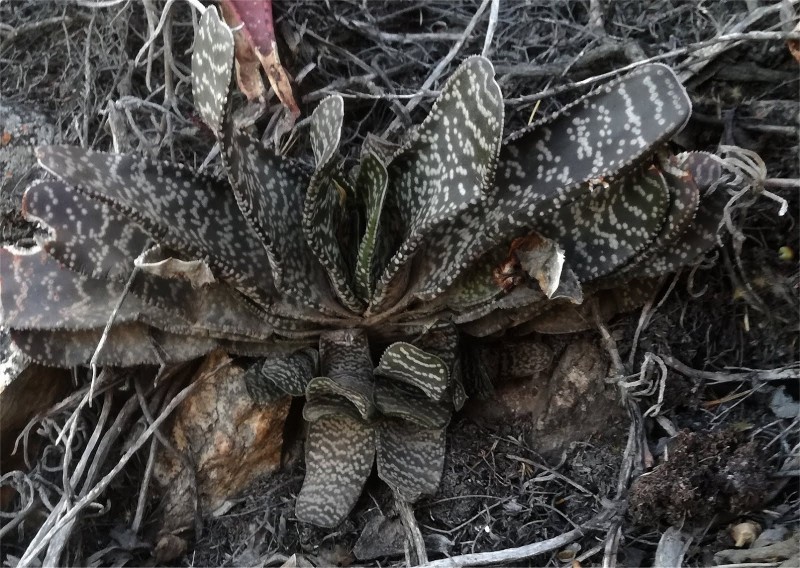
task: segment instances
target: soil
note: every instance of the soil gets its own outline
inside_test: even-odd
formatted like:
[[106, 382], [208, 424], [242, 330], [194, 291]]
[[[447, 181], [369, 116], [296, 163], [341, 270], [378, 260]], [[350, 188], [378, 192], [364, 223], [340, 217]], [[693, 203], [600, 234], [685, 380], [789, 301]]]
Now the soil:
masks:
[[[541, 340], [553, 347], [554, 359], [543, 375], [495, 385], [497, 398], [480, 392], [450, 426], [444, 475], [438, 494], [414, 504], [415, 515], [430, 558], [509, 549], [553, 538], [595, 519], [602, 511], [616, 511], [615, 522], [594, 524], [570, 545], [509, 565], [562, 566], [576, 558], [580, 565], [652, 565], [660, 538], [668, 527], [676, 527], [693, 538], [682, 561], [687, 566], [709, 565], [717, 552], [734, 547], [728, 526], [747, 519], [763, 528], [798, 532], [800, 421], [797, 417], [800, 315], [800, 242], [798, 65], [782, 40], [749, 39], [710, 57], [686, 84], [694, 105], [694, 118], [674, 142], [676, 148], [715, 151], [720, 144], [735, 144], [760, 153], [770, 178], [793, 182], [768, 188], [788, 203], [788, 213], [779, 217], [777, 201], [750, 192], [732, 207], [731, 225], [721, 233], [721, 246], [699, 267], [667, 279], [645, 325], [639, 332], [639, 312], [613, 320], [608, 330], [625, 368], [623, 378], [587, 365], [583, 383], [551, 382], [568, 346], [589, 342], [606, 357], [607, 345], [597, 332]], [[144, 2], [119, 2], [106, 7], [22, 0], [0, 3], [0, 109], [24, 118], [0, 125], [4, 139], [27, 147], [15, 125], [31, 123], [37, 143], [54, 141], [108, 150], [115, 128], [121, 148], [199, 167], [209, 154], [214, 141], [194, 115], [188, 71], [193, 15], [188, 1], [172, 5], [170, 48], [175, 60], [165, 73], [163, 36], [135, 62], [165, 3], [156, 1], [149, 26]], [[491, 57], [506, 100], [506, 131], [510, 132], [585, 92], [574, 87], [539, 101], [523, 97], [621, 68], [636, 59], [676, 52], [662, 60], [684, 73], [702, 46], [697, 45], [748, 21], [739, 32], [789, 30], [797, 23], [797, 3], [785, 2], [790, 14], [758, 1], [690, 2], [633, 0], [554, 2], [501, 0]], [[434, 97], [428, 89], [410, 114], [402, 108], [458, 40], [483, 3], [477, 1], [359, 2], [274, 1], [282, 63], [296, 79], [295, 90], [305, 117], [328, 92], [346, 95], [345, 154], [354, 159], [367, 132], [382, 134], [396, 117], [404, 127], [388, 135], [396, 143], [405, 127], [420, 122]], [[391, 495], [374, 473], [349, 519], [331, 531], [297, 522], [293, 505], [303, 479], [301, 406], [293, 404], [284, 434], [283, 467], [177, 538], [171, 564], [183, 566], [294, 565], [406, 565], [405, 533]], [[143, 448], [80, 522], [60, 560], [67, 565], [152, 565], [160, 499], [151, 495], [141, 527], [132, 528], [148, 452]], [[43, 493], [58, 500], [63, 448], [56, 440], [70, 412], [58, 411], [41, 420], [38, 460]], [[8, 245], [30, 237], [32, 228], [19, 223], [19, 197], [31, 174], [6, 168], [0, 188], [1, 238]], [[12, 566], [34, 537], [39, 511], [2, 538], [1, 561]], [[489, 24], [488, 6], [432, 91], [465, 56], [481, 52]], [[97, 405], [83, 413], [78, 444], [85, 444], [101, 412]], [[132, 379], [124, 379], [113, 393], [114, 416], [132, 395]], [[660, 386], [645, 392], [625, 387], [645, 368], [648, 382]], [[310, 161], [311, 152], [301, 127], [292, 156]], [[281, 110], [275, 99], [259, 124], [266, 128]], [[76, 388], [88, 385], [90, 373], [84, 368], [74, 373]], [[130, 433], [114, 442], [112, 457], [120, 456]], [[591, 6], [600, 6], [600, 25], [590, 19]], [[152, 384], [152, 369], [142, 369], [139, 376]], [[219, 169], [219, 160], [211, 157], [209, 169]], [[9, 518], [23, 509], [18, 499]], [[634, 445], [641, 460], [630, 460]]]

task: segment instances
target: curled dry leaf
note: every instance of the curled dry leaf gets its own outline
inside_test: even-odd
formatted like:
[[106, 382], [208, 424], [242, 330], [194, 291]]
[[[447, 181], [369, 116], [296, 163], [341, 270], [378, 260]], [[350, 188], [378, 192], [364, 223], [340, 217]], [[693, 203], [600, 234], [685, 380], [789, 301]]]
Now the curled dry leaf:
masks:
[[235, 29], [235, 50], [237, 83], [249, 100], [264, 100], [264, 90], [259, 71], [259, 64], [264, 70], [271, 85], [281, 102], [289, 111], [294, 120], [301, 114], [291, 89], [291, 78], [281, 64], [276, 45], [272, 7], [272, 0], [223, 0], [220, 5], [224, 19], [231, 28]]

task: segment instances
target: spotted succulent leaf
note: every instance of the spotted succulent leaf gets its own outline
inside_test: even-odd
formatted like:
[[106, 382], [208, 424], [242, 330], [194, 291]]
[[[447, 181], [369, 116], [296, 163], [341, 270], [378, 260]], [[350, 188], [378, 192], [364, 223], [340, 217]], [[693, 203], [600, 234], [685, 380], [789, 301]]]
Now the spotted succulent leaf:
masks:
[[326, 98], [317, 107], [311, 116], [311, 142], [317, 164], [306, 191], [303, 213], [303, 230], [308, 245], [327, 272], [328, 277], [339, 300], [350, 310], [357, 313], [363, 311], [364, 304], [356, 297], [350, 286], [351, 279], [338, 237], [345, 215], [343, 199], [332, 174], [337, 166], [338, 150], [342, 127], [344, 103], [342, 97], [337, 95]]
[[359, 247], [354, 277], [354, 288], [359, 297], [366, 302], [370, 300], [376, 277], [376, 247], [380, 237], [380, 220], [387, 191], [388, 175], [385, 164], [375, 151], [366, 150], [362, 156], [360, 167], [356, 184], [357, 192], [364, 197], [366, 204], [366, 228]]
[[724, 209], [728, 196], [722, 191], [707, 191], [724, 179], [722, 168], [712, 155], [700, 151], [678, 155], [678, 167], [685, 169], [690, 175], [693, 182], [699, 187], [701, 194], [696, 214], [690, 226], [671, 242], [669, 247], [629, 273], [631, 277], [648, 278], [660, 276], [696, 262], [707, 252], [717, 245], [717, 235], [722, 222]]
[[[55, 260], [40, 248], [13, 251], [3, 248], [0, 252], [0, 272], [3, 276], [2, 287], [0, 291], [4, 324], [14, 329], [88, 329], [105, 326], [123, 293], [124, 287], [121, 283], [105, 279], [85, 277], [62, 269]], [[150, 318], [162, 318], [163, 314], [145, 305], [136, 298], [128, 296], [117, 311], [116, 320], [121, 323], [141, 321]]]
[[497, 285], [493, 276], [496, 267], [504, 261], [506, 247], [498, 247], [477, 261], [470, 269], [463, 272], [450, 289], [441, 296], [447, 307], [457, 312], [465, 312], [480, 305], [487, 305], [504, 294], [503, 289]]
[[390, 379], [380, 377], [375, 381], [374, 394], [375, 405], [382, 415], [397, 418], [424, 428], [443, 428], [449, 423], [452, 413], [452, 407], [448, 404], [435, 401], [426, 395], [421, 389]]
[[486, 306], [458, 316], [456, 320], [462, 330], [468, 334], [477, 337], [485, 337], [522, 324], [537, 316], [547, 308], [549, 303], [544, 295], [538, 288], [518, 287], [505, 297]]
[[91, 197], [99, 199], [137, 223], [157, 241], [194, 257], [207, 260], [210, 266], [244, 292], [263, 303], [269, 303], [274, 291], [269, 260], [261, 242], [247, 224], [241, 222], [241, 215], [235, 200], [224, 183], [212, 177], [197, 174], [178, 164], [156, 161], [136, 156], [103, 153], [74, 147], [51, 146], [38, 149], [39, 160], [42, 166], [65, 182]]
[[460, 341], [458, 330], [453, 323], [443, 323], [430, 328], [420, 337], [414, 340], [413, 344], [417, 347], [432, 355], [439, 357], [444, 363], [450, 374], [450, 386], [453, 391], [453, 396], [461, 401], [461, 404], [456, 404], [456, 411], [463, 405], [462, 395], [466, 398], [461, 381], [460, 361], [458, 356]]
[[308, 382], [305, 395], [309, 401], [314, 401], [317, 396], [322, 395], [326, 396], [333, 395], [350, 402], [364, 420], [374, 414], [373, 391], [372, 385], [361, 381], [348, 374], [337, 376], [336, 380], [327, 376], [315, 377]]
[[373, 428], [361, 421], [342, 414], [325, 416], [311, 423], [306, 442], [306, 475], [296, 503], [296, 514], [300, 520], [324, 527], [332, 527], [338, 524], [352, 509], [372, 468], [375, 456], [375, 438]]
[[231, 133], [226, 144], [226, 163], [234, 194], [249, 225], [266, 247], [277, 287], [286, 303], [322, 311], [330, 315], [347, 315], [346, 311], [331, 297], [327, 274], [306, 243], [302, 226], [303, 194], [309, 183], [309, 174], [299, 165], [264, 147], [262, 143], [243, 132]]
[[28, 187], [23, 198], [23, 214], [27, 220], [39, 222], [49, 229], [49, 235], [44, 239], [43, 248], [62, 265], [76, 272], [95, 278], [108, 278], [118, 280], [127, 280], [134, 266], [134, 260], [151, 241], [151, 236], [126, 217], [100, 202], [89, 198], [57, 180], [40, 180]]
[[223, 280], [197, 285], [190, 279], [182, 278], [180, 273], [169, 275], [150, 272], [164, 261], [182, 261], [175, 258], [176, 254], [158, 246], [150, 249], [134, 262], [138, 269], [131, 277], [129, 291], [147, 304], [154, 306], [181, 319], [197, 329], [201, 329], [218, 338], [265, 340], [273, 336], [274, 328], [270, 323], [271, 317], [263, 310], [249, 301]]
[[42, 364], [69, 367], [88, 364], [97, 352], [96, 363], [100, 365], [120, 366], [127, 367], [144, 364], [154, 365], [192, 360], [207, 354], [217, 347], [217, 342], [210, 338], [196, 337], [159, 331], [137, 321], [113, 326], [99, 351], [97, 350], [104, 328], [71, 330], [65, 329], [12, 329], [10, 333], [12, 340], [23, 353], [33, 360]]
[[220, 135], [225, 114], [234, 61], [234, 37], [229, 27], [220, 19], [215, 6], [209, 6], [201, 15], [195, 41], [192, 59], [192, 89], [196, 108], [203, 120], [216, 135]]
[[347, 416], [356, 420], [363, 421], [362, 415], [352, 402], [346, 397], [327, 392], [318, 392], [307, 398], [303, 408], [303, 417], [308, 422], [314, 422], [324, 417], [332, 415], [340, 415]]
[[450, 370], [441, 358], [411, 344], [403, 342], [395, 342], [387, 348], [381, 358], [378, 366], [375, 370], [375, 374], [408, 384], [419, 389], [432, 400], [437, 401], [443, 400], [449, 386], [450, 378]]
[[669, 204], [669, 191], [661, 173], [654, 165], [639, 170], [609, 183], [608, 187], [600, 187], [589, 191], [573, 202], [557, 210], [536, 228], [558, 242], [565, 249], [567, 261], [581, 282], [588, 282], [609, 274], [632, 260], [648, 247], [662, 229]]
[[678, 167], [678, 158], [673, 155], [662, 155], [661, 160], [661, 172], [669, 191], [670, 203], [662, 229], [648, 248], [628, 265], [615, 272], [612, 276], [610, 282], [622, 284], [630, 274], [634, 274], [637, 270], [653, 261], [658, 262], [658, 256], [664, 253], [669, 254], [669, 249], [676, 239], [691, 227], [699, 205], [700, 191], [691, 174], [688, 170]]
[[[378, 312], [397, 299], [405, 290], [410, 261], [422, 243], [442, 225], [455, 218], [472, 204], [482, 199], [491, 186], [502, 133], [503, 105], [499, 87], [495, 81], [493, 66], [483, 57], [474, 57], [465, 61], [448, 80], [430, 113], [411, 138], [392, 158], [387, 167], [389, 174], [388, 212], [398, 217], [402, 227], [402, 242], [380, 278], [371, 310]], [[447, 265], [440, 265], [438, 270], [447, 270]]]
[[369, 418], [374, 412], [374, 405], [372, 401], [373, 381], [372, 365], [367, 337], [363, 330], [338, 330], [321, 334], [319, 350], [322, 376], [316, 377], [309, 382], [306, 391], [307, 396], [311, 401], [318, 394], [333, 394], [347, 399], [355, 406], [363, 418]]
[[377, 453], [378, 476], [406, 501], [413, 502], [423, 495], [433, 495], [437, 491], [443, 470], [446, 438], [444, 429], [429, 429], [410, 426], [400, 420], [386, 420], [381, 423], [378, 434]]
[[[23, 199], [23, 211], [28, 219], [39, 221], [49, 229], [49, 234], [43, 238], [42, 248], [60, 264], [93, 280], [109, 279], [122, 282], [128, 279], [137, 263], [137, 259], [151, 239], [139, 226], [106, 205], [70, 188], [59, 181], [42, 180], [29, 187]], [[272, 331], [262, 312], [242, 298], [239, 293], [225, 283], [220, 281], [199, 288], [184, 280], [166, 279], [139, 269], [130, 283], [130, 293], [140, 298], [145, 304], [175, 315], [194, 327], [219, 335], [237, 335], [261, 339], [270, 338]], [[108, 284], [113, 293], [121, 294], [122, 287]], [[168, 253], [163, 258], [168, 258], [174, 253]], [[150, 248], [150, 253], [160, 247]], [[61, 279], [70, 277], [63, 273]]]
[[318, 352], [314, 349], [306, 348], [287, 356], [273, 356], [257, 363], [249, 368], [245, 376], [245, 382], [252, 399], [260, 403], [264, 404], [284, 396], [302, 396], [305, 392], [309, 381], [316, 375], [318, 367]]
[[[414, 298], [429, 300], [439, 295], [481, 256], [502, 242], [538, 226], [547, 215], [575, 199], [587, 190], [590, 179], [611, 179], [622, 171], [630, 169], [652, 154], [656, 147], [680, 130], [689, 118], [691, 103], [681, 83], [667, 66], [656, 64], [642, 67], [620, 79], [609, 83], [509, 138], [502, 147], [495, 176], [495, 187], [485, 200], [468, 209], [448, 231], [428, 240], [423, 259], [417, 259], [423, 273], [434, 275], [419, 283], [413, 293]], [[438, 266], [448, 267], [448, 271], [433, 271]]]

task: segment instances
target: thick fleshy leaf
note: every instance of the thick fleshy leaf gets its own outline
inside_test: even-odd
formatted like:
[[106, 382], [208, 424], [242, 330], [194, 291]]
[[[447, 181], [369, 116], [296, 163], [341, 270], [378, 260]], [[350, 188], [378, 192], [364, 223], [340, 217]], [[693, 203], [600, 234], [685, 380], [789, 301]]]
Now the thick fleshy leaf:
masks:
[[652, 242], [663, 228], [669, 204], [669, 192], [661, 172], [653, 166], [636, 171], [610, 183], [608, 187], [598, 187], [548, 216], [537, 228], [564, 247], [568, 264], [581, 282], [587, 282], [609, 274], [632, 260]]
[[234, 59], [234, 36], [227, 24], [221, 21], [215, 7], [210, 5], [202, 14], [195, 39], [192, 61], [192, 88], [195, 106], [203, 120], [216, 135], [220, 135], [228, 98]]
[[724, 181], [725, 175], [719, 160], [715, 155], [708, 152], [684, 152], [676, 155], [676, 166], [689, 172], [693, 180], [698, 187], [704, 194], [708, 192], [716, 189], [716, 185]]
[[340, 375], [335, 379], [327, 376], [315, 377], [309, 381], [306, 391], [306, 396], [309, 401], [314, 401], [319, 396], [335, 395], [350, 402], [364, 420], [371, 417], [375, 411], [373, 400], [373, 385], [355, 378], [348, 374]]
[[[103, 365], [129, 367], [137, 365], [185, 362], [203, 356], [218, 346], [213, 339], [157, 331], [141, 323], [127, 323], [112, 327], [96, 359], [97, 364]], [[102, 338], [103, 328], [83, 330], [24, 330], [12, 329], [10, 333], [12, 340], [26, 356], [41, 364], [64, 367], [89, 364]]]
[[[0, 253], [0, 273], [3, 279], [0, 294], [4, 326], [15, 329], [60, 329], [71, 330], [96, 328], [105, 326], [124, 292], [124, 285], [120, 282], [104, 279], [86, 277], [64, 269], [42, 249], [12, 250], [1, 248]], [[143, 304], [138, 298], [128, 295], [116, 313], [115, 321], [122, 323], [140, 321], [163, 316], [160, 312]]]
[[67, 183], [92, 197], [99, 199], [130, 218], [151, 234], [156, 241], [196, 258], [205, 260], [224, 277], [230, 279], [239, 289], [263, 303], [269, 303], [273, 288], [269, 261], [266, 250], [258, 237], [242, 219], [242, 215], [227, 185], [219, 180], [194, 173], [178, 164], [155, 161], [144, 157], [96, 152], [75, 147], [51, 146], [38, 149], [39, 160], [43, 167]]
[[363, 310], [364, 304], [356, 298], [350, 287], [351, 280], [346, 262], [343, 256], [338, 237], [344, 217], [344, 202], [331, 175], [338, 164], [338, 150], [343, 118], [343, 98], [337, 95], [324, 99], [313, 112], [311, 119], [311, 142], [317, 165], [309, 183], [305, 198], [303, 213], [303, 231], [308, 245], [327, 272], [328, 277], [339, 300], [350, 310], [359, 313]]
[[443, 470], [446, 441], [445, 430], [419, 428], [402, 421], [394, 420], [382, 421], [378, 434], [377, 454], [378, 474], [389, 486], [408, 502], [413, 502], [423, 495], [434, 495], [438, 489]]
[[367, 301], [371, 299], [373, 288], [379, 269], [376, 262], [376, 248], [382, 233], [380, 225], [381, 214], [387, 190], [388, 174], [384, 163], [376, 152], [366, 150], [362, 156], [356, 186], [358, 194], [362, 196], [366, 203], [366, 228], [359, 247], [354, 279], [354, 289], [362, 300]]
[[363, 418], [367, 418], [374, 414], [373, 393], [373, 368], [366, 333], [361, 329], [324, 332], [320, 337], [319, 351], [321, 371], [322, 376], [311, 379], [306, 390], [307, 397], [311, 400], [318, 394], [334, 394], [348, 399], [355, 407]]
[[654, 241], [632, 262], [616, 271], [602, 282], [603, 287], [619, 284], [625, 281], [629, 275], [634, 273], [664, 252], [668, 254], [672, 244], [677, 239], [690, 227], [697, 211], [700, 196], [700, 192], [689, 171], [677, 167], [678, 159], [675, 155], [660, 155], [660, 170], [664, 178], [670, 193], [670, 204], [664, 225]]
[[156, 247], [138, 259], [136, 264], [139, 269], [131, 282], [130, 291], [145, 302], [177, 316], [196, 328], [206, 330], [211, 334], [220, 337], [260, 339], [264, 340], [271, 337], [274, 330], [270, 323], [267, 313], [241, 295], [238, 291], [223, 281], [217, 281], [199, 286], [179, 275], [164, 276], [150, 272], [156, 263], [144, 264], [139, 261], [148, 260], [152, 261], [162, 258], [173, 261], [172, 253]]
[[197, 289], [186, 283], [152, 277], [143, 273], [135, 275], [128, 293], [124, 294], [125, 285], [119, 281], [88, 277], [63, 268], [45, 252], [38, 249], [15, 251], [4, 249], [0, 251], [0, 269], [3, 279], [1, 294], [5, 325], [18, 329], [88, 329], [105, 326], [123, 295], [124, 300], [114, 316], [115, 324], [140, 321], [166, 331], [202, 337], [210, 336], [235, 340], [268, 339], [272, 334], [272, 328], [254, 313], [243, 300], [239, 300], [235, 291], [220, 283]]
[[[718, 190], [711, 193], [706, 192], [701, 195], [696, 215], [687, 229], [664, 249], [629, 273], [631, 277], [648, 278], [660, 276], [697, 262], [703, 255], [717, 245], [718, 228], [722, 225], [724, 208], [729, 198], [724, 191]], [[723, 173], [720, 165], [710, 154], [695, 152], [678, 155], [678, 165], [689, 172], [696, 185], [703, 191], [712, 187], [723, 179]]]
[[73, 271], [93, 277], [126, 280], [134, 266], [134, 259], [140, 255], [151, 240], [150, 235], [126, 217], [100, 202], [90, 198], [56, 180], [39, 180], [28, 187], [23, 198], [23, 214], [27, 220], [39, 222], [48, 228], [50, 233], [41, 246], [60, 263]]
[[450, 289], [429, 303], [435, 304], [440, 301], [453, 311], [462, 313], [481, 305], [486, 305], [505, 294], [503, 288], [499, 286], [494, 277], [495, 270], [503, 261], [507, 247], [497, 247], [482, 258], [475, 262], [471, 268], [463, 272]]
[[360, 413], [348, 398], [335, 394], [323, 392], [317, 392], [313, 396], [307, 399], [303, 407], [303, 418], [308, 422], [314, 422], [324, 417], [332, 415], [342, 415], [347, 416], [356, 420], [364, 421]]
[[[409, 263], [421, 245], [441, 226], [481, 199], [490, 188], [502, 135], [503, 104], [499, 87], [494, 79], [494, 69], [489, 61], [481, 57], [474, 57], [466, 60], [450, 77], [428, 116], [405, 145], [395, 154], [387, 166], [390, 181], [386, 204], [388, 214], [396, 217], [403, 232], [399, 247], [379, 281], [371, 310], [376, 313], [398, 299], [404, 291], [410, 268]], [[447, 265], [439, 265], [436, 270], [447, 270]]]
[[[510, 328], [525, 323], [544, 311], [555, 302], [547, 299], [539, 289], [521, 287], [515, 289], [507, 296], [489, 306], [479, 318], [475, 312], [459, 316], [459, 326], [461, 330], [470, 335], [477, 337], [484, 337]], [[558, 300], [562, 304], [565, 300]]]
[[441, 358], [411, 344], [403, 342], [396, 342], [389, 346], [382, 355], [379, 365], [375, 370], [375, 374], [408, 384], [419, 389], [434, 401], [442, 401], [449, 387], [450, 370]]
[[417, 388], [404, 383], [381, 377], [377, 377], [374, 392], [375, 405], [384, 416], [389, 416], [411, 422], [425, 428], [443, 428], [448, 424], [452, 414], [452, 408], [448, 402], [438, 402], [433, 400]]
[[602, 86], [592, 93], [563, 108], [551, 117], [536, 123], [513, 136], [502, 148], [495, 178], [495, 189], [491, 194], [460, 216], [457, 223], [428, 240], [423, 259], [418, 260], [420, 272], [433, 275], [413, 291], [414, 297], [427, 300], [441, 294], [480, 256], [503, 241], [537, 227], [548, 214], [570, 202], [588, 190], [590, 180], [604, 179], [609, 182], [621, 171], [629, 169], [651, 155], [658, 146], [681, 129], [689, 118], [691, 103], [683, 87], [670, 69], [662, 64], [641, 67], [622, 78]]
[[304, 194], [309, 182], [309, 176], [300, 166], [264, 147], [262, 143], [242, 131], [228, 134], [224, 147], [229, 176], [236, 199], [249, 224], [261, 239], [267, 248], [276, 284], [287, 303], [345, 316], [349, 313], [332, 298], [327, 274], [306, 243], [302, 227], [303, 204]]
[[262, 362], [257, 363], [248, 370], [246, 376], [246, 384], [251, 397], [259, 403], [265, 403], [285, 395], [296, 396], [302, 396], [305, 392], [308, 383], [317, 372], [318, 362], [318, 353], [313, 349], [307, 348], [287, 356], [282, 356], [269, 357]]
[[451, 323], [444, 323], [436, 326], [430, 329], [420, 337], [414, 340], [413, 344], [417, 347], [432, 355], [439, 357], [445, 364], [447, 369], [452, 373], [458, 357], [459, 335], [456, 326]]
[[[27, 189], [23, 201], [23, 211], [28, 219], [37, 220], [49, 228], [49, 234], [41, 245], [57, 262], [73, 271], [94, 278], [127, 281], [140, 256], [151, 237], [136, 224], [106, 205], [75, 190], [58, 181], [39, 181]], [[141, 268], [131, 282], [130, 292], [149, 305], [174, 314], [189, 324], [216, 334], [235, 334], [265, 339], [272, 335], [272, 329], [265, 321], [265, 314], [243, 298], [237, 291], [221, 281], [197, 287], [187, 280], [161, 277]], [[160, 247], [150, 248], [148, 255], [161, 254], [161, 258], [170, 258], [174, 253], [160, 252]]]
[[371, 426], [345, 415], [329, 415], [311, 423], [306, 444], [306, 475], [296, 505], [296, 516], [302, 521], [325, 527], [334, 527], [349, 513], [359, 496], [373, 465], [375, 453], [375, 436]]

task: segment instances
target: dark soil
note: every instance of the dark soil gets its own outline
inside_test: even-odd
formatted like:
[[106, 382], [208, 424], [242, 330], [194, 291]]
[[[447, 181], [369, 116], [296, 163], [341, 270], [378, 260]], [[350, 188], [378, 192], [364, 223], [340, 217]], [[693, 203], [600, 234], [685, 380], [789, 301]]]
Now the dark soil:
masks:
[[[587, 531], [571, 549], [523, 561], [524, 566], [561, 566], [574, 555], [584, 565], [651, 565], [663, 531], [672, 524], [695, 537], [683, 563], [688, 566], [708, 565], [716, 551], [732, 547], [727, 525], [746, 517], [763, 526], [798, 530], [797, 460], [800, 420], [777, 415], [772, 401], [781, 386], [795, 403], [800, 395], [797, 378], [777, 380], [747, 372], [800, 366], [800, 279], [797, 187], [770, 187], [790, 205], [781, 218], [775, 200], [746, 194], [732, 210], [732, 229], [743, 237], [736, 241], [726, 229], [709, 261], [668, 281], [635, 346], [638, 314], [618, 318], [609, 327], [631, 381], [637, 378], [646, 352], [685, 364], [692, 373], [668, 364], [662, 400], [657, 390], [622, 400], [617, 383], [602, 383], [613, 396], [586, 409], [601, 426], [577, 441], [568, 434], [590, 419], [577, 413], [561, 416], [562, 440], [540, 455], [532, 417], [489, 421], [460, 416], [450, 426], [445, 471], [438, 495], [414, 505], [416, 515], [430, 558], [512, 548], [561, 535], [610, 508], [626, 509], [620, 524]], [[108, 150], [112, 144], [109, 120], [121, 120], [125, 151], [145, 153], [195, 166], [203, 163], [214, 142], [195, 118], [187, 73], [192, 37], [192, 8], [182, 1], [172, 6], [173, 79], [167, 94], [161, 37], [157, 41], [148, 83], [147, 65], [133, 62], [149, 34], [143, 3], [124, 2], [105, 8], [33, 0], [0, 2], [0, 104], [41, 114], [53, 128], [56, 142]], [[275, 2], [282, 63], [297, 80], [295, 87], [305, 117], [328, 92], [346, 96], [344, 152], [353, 159], [367, 133], [384, 133], [396, 117], [403, 126], [387, 135], [393, 141], [424, 116], [440, 84], [465, 56], [481, 52], [489, 21], [488, 7], [449, 66], [409, 114], [403, 107], [457, 40], [480, 7], [479, 1]], [[602, 28], [589, 25], [590, 1], [501, 1], [491, 57], [506, 101], [506, 125], [509, 132], [579, 96], [585, 89], [569, 89], [538, 101], [524, 97], [621, 68], [635, 59], [652, 57], [716, 37], [751, 15], [757, 1], [683, 2], [676, 0], [601, 0]], [[403, 534], [391, 496], [374, 474], [350, 518], [334, 530], [317, 529], [296, 521], [293, 505], [304, 475], [300, 442], [286, 444], [284, 469], [237, 499], [223, 515], [204, 519], [186, 554], [173, 561], [182, 566], [253, 565], [278, 566], [295, 553], [318, 565], [405, 565]], [[715, 151], [719, 144], [735, 144], [759, 152], [771, 178], [800, 179], [798, 67], [781, 40], [749, 40], [724, 50], [686, 83], [696, 111], [687, 129], [675, 140], [675, 148]], [[150, 499], [143, 529], [135, 535], [130, 528], [147, 456], [143, 449], [102, 499], [104, 508], [84, 517], [69, 546], [66, 564], [152, 564], [152, 530], [159, 512], [157, 498]], [[19, 224], [19, 195], [31, 172], [16, 172], [0, 185], [1, 238], [8, 244], [30, 236], [30, 228]], [[644, 415], [638, 431], [646, 459], [634, 466], [632, 486], [618, 486], [631, 428], [631, 407]], [[4, 537], [0, 560], [11, 565], [21, 555], [36, 528], [28, 527]], [[788, 31], [798, 20], [774, 9], [743, 31]], [[54, 415], [44, 433], [53, 464], [62, 457], [53, 426], [64, 424], [65, 415]], [[309, 161], [311, 152], [301, 123], [292, 156]], [[663, 59], [679, 71], [686, 69], [696, 48]], [[57, 499], [62, 473], [52, 468], [45, 480]], [[87, 410], [87, 428], [97, 420], [98, 408]], [[30, 143], [0, 123], [15, 143]], [[611, 553], [607, 548], [618, 528], [620, 537]], [[118, 391], [116, 409], [131, 392]], [[87, 372], [78, 371], [78, 383], [86, 384]], [[280, 112], [274, 99], [268, 112]]]
[[663, 524], [701, 526], [720, 514], [733, 516], [747, 513], [764, 505], [769, 487], [767, 457], [756, 440], [748, 441], [745, 433], [732, 431], [714, 432], [695, 432], [683, 431], [672, 439], [665, 450], [663, 462], [651, 471], [639, 477], [632, 487], [629, 499], [629, 513], [635, 524], [645, 527], [658, 527]]

